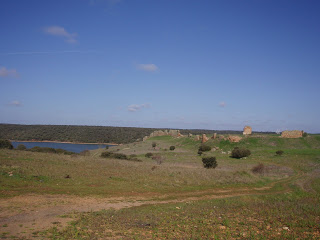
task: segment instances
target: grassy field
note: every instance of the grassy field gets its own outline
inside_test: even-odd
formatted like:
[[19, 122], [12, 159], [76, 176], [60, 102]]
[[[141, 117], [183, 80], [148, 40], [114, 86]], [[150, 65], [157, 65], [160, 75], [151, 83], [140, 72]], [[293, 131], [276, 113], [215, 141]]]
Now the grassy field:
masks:
[[[67, 155], [0, 149], [0, 199], [3, 203], [0, 207], [0, 234], [1, 238], [78, 239], [270, 239], [320, 239], [320, 135], [312, 135], [297, 139], [284, 139], [274, 135], [256, 135], [244, 138], [238, 143], [231, 143], [227, 140], [211, 139], [205, 144], [215, 148], [201, 156], [197, 154], [200, 143], [190, 138], [173, 138], [169, 136], [151, 138], [144, 142], [139, 142], [92, 151], [87, 155]], [[39, 203], [39, 212], [60, 208], [58, 220], [40, 229], [35, 220], [33, 226], [25, 227], [28, 221], [23, 222], [23, 217], [31, 217], [37, 210], [37, 206], [31, 204], [35, 197]], [[106, 151], [130, 155], [135, 154], [140, 161], [134, 161], [105, 158], [100, 157], [101, 153]], [[230, 158], [230, 152], [234, 147], [247, 148], [252, 152], [249, 157], [240, 159]], [[213, 156], [217, 158], [218, 166], [214, 169], [204, 169], [201, 159], [205, 156]], [[257, 174], [251, 170], [259, 164], [263, 164], [263, 170]], [[87, 202], [94, 211], [76, 207]], [[145, 153], [152, 153], [157, 159], [147, 158]], [[276, 150], [283, 150], [283, 156], [276, 156]], [[21, 225], [21, 231], [11, 230]], [[169, 150], [170, 146], [176, 146], [174, 151]], [[152, 147], [152, 143], [156, 143], [156, 147]]]

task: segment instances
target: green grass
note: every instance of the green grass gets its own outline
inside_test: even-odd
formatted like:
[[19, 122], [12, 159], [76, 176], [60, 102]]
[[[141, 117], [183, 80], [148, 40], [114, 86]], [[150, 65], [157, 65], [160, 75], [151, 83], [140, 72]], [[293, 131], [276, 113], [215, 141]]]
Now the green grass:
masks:
[[[101, 153], [106, 149], [91, 150], [89, 156], [73, 156], [10, 150], [0, 150], [0, 197], [7, 198], [17, 195], [30, 194], [59, 194], [85, 196], [116, 197], [143, 197], [148, 196], [148, 200], [170, 200], [170, 203], [148, 205], [119, 210], [108, 210], [81, 214], [80, 218], [62, 231], [55, 227], [43, 233], [50, 239], [185, 239], [311, 239], [320, 238], [320, 209], [319, 205], [320, 195], [320, 147], [319, 136], [310, 135], [306, 138], [294, 139], [284, 139], [277, 136], [255, 135], [244, 138], [238, 143], [211, 138], [206, 144], [212, 147], [219, 147], [219, 150], [206, 152], [201, 157], [196, 154], [201, 143], [189, 138], [175, 138], [168, 136], [150, 138], [146, 141], [111, 147], [108, 151], [122, 153], [127, 155], [134, 154], [143, 162], [135, 162], [123, 160], [100, 158]], [[250, 148], [251, 156], [245, 159], [233, 159], [226, 153], [236, 147]], [[201, 160], [203, 156], [215, 156], [219, 166], [215, 169], [204, 169]], [[266, 168], [262, 174], [254, 174], [250, 169], [262, 162]], [[159, 164], [151, 158], [144, 157], [147, 151], [162, 157], [163, 163]], [[276, 156], [276, 150], [284, 150], [283, 156]], [[176, 146], [175, 151], [169, 151], [170, 146]], [[156, 142], [156, 148], [152, 148], [152, 142]], [[6, 236], [5, 230], [1, 235]], [[65, 178], [68, 174], [71, 178]]]
[[[43, 153], [35, 153], [23, 151], [0, 150], [1, 165], [0, 169], [1, 193], [2, 197], [24, 193], [39, 193], [62, 194], [114, 196], [121, 196], [124, 194], [140, 194], [151, 192], [157, 194], [161, 194], [169, 192], [184, 192], [193, 191], [197, 189], [209, 189], [213, 187], [225, 187], [253, 185], [257, 183], [265, 180], [258, 176], [251, 174], [250, 170], [255, 161], [250, 160], [250, 165], [249, 162], [233, 160], [228, 157], [218, 160], [218, 165], [217, 169], [204, 169], [200, 157], [193, 153], [179, 152], [173, 151], [157, 152], [165, 158], [164, 163], [158, 165], [153, 159], [144, 159], [144, 162], [132, 162], [123, 160], [107, 159], [100, 158], [99, 155], [86, 157], [80, 156], [76, 157]], [[68, 174], [71, 178], [65, 178]], [[240, 175], [239, 171], [245, 173]], [[156, 169], [152, 170], [155, 165]]]
[[153, 205], [124, 209], [117, 211], [111, 210], [85, 214], [81, 214], [81, 218], [63, 231], [58, 232], [53, 229], [47, 232], [48, 236], [54, 236], [69, 239], [77, 237], [83, 239], [115, 238], [116, 237], [127, 239], [231, 239], [293, 239], [297, 238], [310, 239], [316, 239], [319, 235], [319, 221], [320, 210], [318, 204], [319, 199], [316, 195], [308, 194], [301, 194], [297, 188], [290, 194], [236, 197], [214, 200], [196, 201], [192, 201], [185, 203], [178, 203], [157, 205]]

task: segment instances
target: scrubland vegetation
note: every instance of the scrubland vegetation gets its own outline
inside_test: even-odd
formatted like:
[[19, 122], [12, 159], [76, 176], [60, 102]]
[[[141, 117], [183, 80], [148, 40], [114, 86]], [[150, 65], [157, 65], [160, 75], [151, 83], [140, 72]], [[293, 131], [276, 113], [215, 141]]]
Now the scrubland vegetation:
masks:
[[[142, 140], [142, 138], [149, 135], [154, 131], [160, 129], [146, 128], [122, 127], [87, 126], [54, 125], [28, 125], [6, 124], [0, 124], [0, 139], [7, 139], [23, 141], [54, 141], [67, 142], [90, 143], [116, 143], [121, 144], [134, 142], [138, 140]], [[202, 130], [195, 129], [187, 130], [182, 129], [180, 132], [187, 135], [188, 133], [197, 134], [208, 134], [216, 132], [220, 134], [239, 134], [242, 132], [236, 131], [224, 131]]]
[[[45, 230], [38, 230], [35, 223], [32, 230], [21, 227], [21, 236], [28, 238], [36, 237], [54, 239], [320, 239], [320, 136], [310, 134], [304, 138], [294, 139], [284, 139], [274, 135], [261, 135], [247, 136], [238, 143], [232, 143], [226, 140], [210, 139], [204, 146], [190, 138], [174, 138], [169, 136], [153, 137], [144, 142], [138, 142], [71, 155], [36, 152], [12, 149], [0, 149], [0, 199], [14, 199], [18, 196], [60, 196], [65, 202], [68, 197], [78, 197], [77, 202], [90, 197], [104, 202], [112, 201], [116, 204], [126, 203], [130, 208], [119, 207], [120, 210], [105, 208], [99, 210], [86, 212], [67, 212], [60, 218], [71, 217], [70, 223], [59, 228], [59, 224], [53, 225]], [[0, 229], [3, 238], [11, 238], [10, 228], [14, 223], [5, 221], [4, 215]], [[240, 150], [245, 153], [246, 157], [233, 157], [233, 150]], [[14, 209], [14, 206], [0, 208], [3, 214]], [[282, 154], [277, 153], [281, 148]], [[200, 157], [198, 151], [202, 152]]]

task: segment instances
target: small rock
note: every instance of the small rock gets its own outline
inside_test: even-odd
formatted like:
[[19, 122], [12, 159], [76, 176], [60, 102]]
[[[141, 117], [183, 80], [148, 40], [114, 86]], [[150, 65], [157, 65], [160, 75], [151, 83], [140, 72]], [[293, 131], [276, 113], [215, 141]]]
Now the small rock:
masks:
[[226, 226], [219, 226], [219, 229], [223, 230], [226, 229]]

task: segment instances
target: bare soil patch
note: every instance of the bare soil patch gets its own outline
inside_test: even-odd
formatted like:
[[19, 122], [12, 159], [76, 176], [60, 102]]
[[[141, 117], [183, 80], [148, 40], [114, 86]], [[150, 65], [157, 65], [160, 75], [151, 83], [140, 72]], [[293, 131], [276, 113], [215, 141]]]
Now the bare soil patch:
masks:
[[138, 206], [143, 204], [143, 197], [138, 201], [137, 199], [121, 197], [119, 198], [108, 198], [108, 199], [89, 197], [80, 197], [64, 195], [26, 195], [22, 196], [18, 196], [8, 199], [0, 199], [0, 225], [1, 233], [6, 232], [10, 235], [24, 237], [31, 237], [33, 232], [42, 231], [54, 226], [59, 227], [65, 226], [76, 217], [76, 213], [85, 212], [96, 211], [104, 209], [119, 209], [129, 207]]
[[84, 212], [97, 211], [105, 209], [119, 209], [150, 204], [160, 204], [191, 201], [239, 196], [257, 194], [268, 194], [263, 192], [270, 189], [276, 184], [274, 182], [269, 186], [258, 188], [241, 188], [219, 189], [210, 189], [210, 190], [176, 194], [160, 195], [151, 194], [147, 196], [104, 198], [98, 197], [84, 197], [65, 195], [27, 195], [17, 196], [7, 199], [0, 199], [0, 234], [6, 233], [6, 236], [15, 236], [29, 238], [36, 238], [32, 233], [46, 230], [54, 226], [60, 229], [65, 227], [69, 222], [78, 218], [78, 214]]

